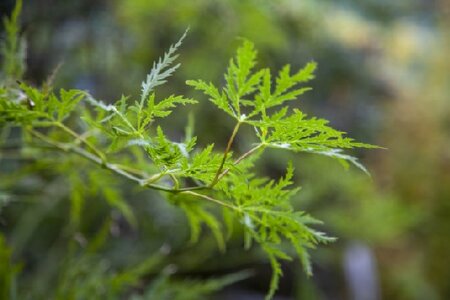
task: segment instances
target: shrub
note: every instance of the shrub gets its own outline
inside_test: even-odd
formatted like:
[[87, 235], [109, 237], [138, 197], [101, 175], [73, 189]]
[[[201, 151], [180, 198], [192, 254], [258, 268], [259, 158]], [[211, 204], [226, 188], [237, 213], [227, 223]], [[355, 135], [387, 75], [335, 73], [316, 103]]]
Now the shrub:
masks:
[[[293, 259], [284, 245], [287, 241], [295, 251], [307, 274], [313, 274], [308, 250], [334, 239], [313, 228], [319, 221], [302, 211], [294, 211], [289, 200], [298, 190], [293, 184], [294, 169], [288, 164], [285, 176], [275, 181], [255, 174], [255, 166], [264, 151], [281, 151], [306, 152], [336, 158], [345, 165], [350, 163], [366, 171], [354, 157], [342, 152], [347, 149], [374, 147], [367, 144], [357, 142], [329, 126], [326, 120], [307, 116], [299, 109], [291, 109], [287, 104], [309, 90], [304, 85], [314, 77], [315, 63], [311, 62], [298, 71], [292, 72], [289, 65], [284, 66], [273, 80], [271, 71], [266, 68], [255, 70], [257, 53], [252, 42], [244, 40], [225, 72], [225, 83], [223, 87], [201, 80], [187, 80], [186, 84], [202, 92], [214, 106], [235, 122], [235, 127], [227, 140], [225, 150], [220, 150], [212, 144], [201, 147], [197, 145], [197, 137], [193, 135], [193, 120], [186, 126], [184, 139], [171, 140], [159, 122], [162, 118], [169, 118], [175, 107], [195, 104], [198, 100], [174, 94], [159, 100], [155, 89], [166, 82], [179, 66], [177, 50], [181, 45], [186, 33], [155, 63], [142, 85], [141, 97], [137, 100], [122, 96], [116, 103], [108, 104], [96, 99], [87, 91], [75, 89], [54, 91], [50, 81], [41, 87], [35, 87], [20, 80], [23, 73], [23, 42], [18, 35], [17, 21], [21, 4], [19, 0], [12, 17], [6, 21], [7, 37], [2, 49], [4, 62], [0, 92], [0, 119], [3, 149], [10, 147], [11, 139], [8, 133], [12, 128], [20, 133], [19, 146], [22, 155], [26, 153], [44, 168], [65, 176], [70, 188], [70, 213], [69, 224], [75, 233], [83, 218], [83, 208], [90, 205], [84, 199], [87, 194], [100, 195], [134, 227], [138, 223], [132, 206], [128, 203], [116, 182], [120, 179], [140, 188], [159, 191], [167, 201], [184, 211], [190, 225], [190, 243], [196, 243], [200, 238], [204, 227], [209, 228], [220, 250], [225, 252], [228, 239], [236, 226], [240, 226], [244, 236], [243, 245], [248, 250], [254, 243], [264, 251], [273, 269], [273, 273], [267, 297], [271, 299], [277, 288], [282, 271], [279, 261]], [[143, 262], [141, 267], [132, 268], [123, 273], [110, 276], [100, 264], [88, 278], [83, 283], [85, 295], [119, 295], [146, 273], [148, 262]], [[72, 269], [56, 294], [62, 296], [76, 292], [64, 289], [74, 275], [86, 273], [85, 267], [87, 259]], [[242, 152], [233, 148], [243, 126], [253, 128], [255, 143], [241, 141], [245, 148]], [[196, 297], [243, 277], [242, 274], [218, 282], [200, 283]], [[169, 282], [165, 277], [148, 293], [153, 293]], [[220, 120], [210, 126], [220, 126]], [[98, 286], [107, 291], [99, 292]]]

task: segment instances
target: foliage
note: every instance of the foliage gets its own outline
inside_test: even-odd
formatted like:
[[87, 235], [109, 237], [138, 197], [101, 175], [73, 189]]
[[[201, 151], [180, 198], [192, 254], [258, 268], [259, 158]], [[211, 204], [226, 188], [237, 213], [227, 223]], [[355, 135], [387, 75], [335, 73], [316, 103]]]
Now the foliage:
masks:
[[3, 60], [2, 71], [2, 75], [1, 79], [4, 81], [13, 79], [14, 78], [20, 78], [23, 74], [25, 70], [25, 65], [24, 61], [25, 57], [25, 41], [20, 36], [18, 32], [20, 28], [17, 25], [19, 21], [19, 15], [22, 8], [22, 0], [18, 0], [10, 18], [5, 17], [3, 21], [5, 29], [5, 34], [6, 36], [2, 44], [0, 49]]
[[[139, 187], [160, 191], [170, 203], [184, 211], [191, 227], [191, 243], [198, 242], [204, 227], [209, 228], [223, 252], [236, 224], [240, 224], [244, 233], [244, 246], [248, 249], [255, 243], [268, 257], [273, 273], [267, 298], [272, 298], [277, 288], [282, 273], [280, 261], [292, 259], [284, 244], [291, 244], [308, 275], [313, 274], [308, 250], [333, 239], [311, 227], [320, 222], [302, 211], [294, 211], [289, 200], [298, 190], [293, 185], [294, 169], [289, 164], [285, 176], [277, 180], [261, 177], [255, 174], [255, 167], [264, 150], [272, 148], [286, 151], [315, 153], [336, 158], [342, 162], [350, 162], [363, 169], [356, 159], [341, 151], [354, 148], [371, 148], [375, 146], [357, 142], [329, 126], [326, 120], [308, 117], [299, 109], [291, 109], [286, 104], [311, 89], [302, 85], [312, 79], [316, 64], [312, 62], [293, 74], [289, 65], [283, 67], [273, 81], [270, 69], [255, 70], [257, 53], [250, 41], [244, 40], [235, 58], [230, 60], [225, 76], [225, 85], [219, 88], [202, 80], [187, 80], [187, 85], [203, 92], [215, 106], [231, 117], [236, 123], [223, 151], [216, 150], [213, 144], [202, 147], [196, 144], [197, 137], [187, 134], [183, 140], [172, 140], [159, 123], [159, 119], [168, 117], [178, 105], [197, 104], [196, 100], [175, 94], [158, 100], [154, 89], [165, 82], [180, 65], [172, 65], [177, 57], [176, 53], [185, 34], [154, 65], [142, 86], [142, 92], [139, 101], [122, 96], [115, 104], [107, 104], [93, 97], [89, 92], [75, 89], [55, 91], [50, 87], [37, 88], [23, 82], [16, 83], [21, 74], [21, 64], [3, 68], [6, 80], [0, 85], [0, 124], [5, 131], [11, 128], [20, 129], [20, 148], [37, 159], [51, 153], [56, 159], [47, 166], [55, 172], [66, 173], [73, 166], [79, 167], [66, 175], [71, 191], [70, 225], [77, 229], [83, 217], [83, 208], [89, 205], [83, 199], [88, 193], [98, 195], [123, 215], [130, 224], [137, 226], [133, 209], [114, 186], [117, 179], [122, 178]], [[108, 276], [105, 267], [100, 264], [81, 282], [89, 294], [98, 292], [97, 288], [114, 291], [115, 277]], [[257, 143], [246, 145], [246, 151], [231, 152], [243, 126], [248, 126], [254, 130]], [[237, 279], [232, 277], [215, 282], [192, 284], [193, 299]], [[7, 40], [4, 53], [5, 62], [11, 61], [9, 50], [18, 52], [17, 31], [13, 25], [18, 15], [13, 15]], [[87, 272], [83, 267], [87, 263], [79, 262], [63, 278], [62, 289]], [[160, 291], [169, 281], [163, 278], [155, 283], [155, 290]], [[130, 279], [132, 286], [145, 272], [139, 273]], [[178, 289], [184, 289], [180, 283], [171, 297], [176, 297]], [[219, 210], [225, 219], [220, 221]], [[6, 133], [5, 148], [9, 141]], [[85, 295], [71, 296], [82, 299]]]
[[9, 248], [5, 241], [3, 235], [0, 235], [0, 298], [5, 299], [14, 299], [16, 291], [15, 288], [15, 282], [17, 274], [20, 269], [18, 265], [14, 265], [11, 260], [12, 253], [12, 249]]
[[181, 300], [185, 300], [208, 299], [207, 295], [208, 295], [215, 291], [219, 290], [225, 286], [246, 278], [249, 274], [245, 272], [242, 272], [233, 274], [216, 279], [210, 279], [206, 281], [192, 280], [182, 280], [184, 281], [170, 279], [170, 277], [166, 275], [161, 276], [146, 290], [142, 296], [135, 296], [130, 299], [137, 300], [160, 299], [164, 300], [168, 299]]

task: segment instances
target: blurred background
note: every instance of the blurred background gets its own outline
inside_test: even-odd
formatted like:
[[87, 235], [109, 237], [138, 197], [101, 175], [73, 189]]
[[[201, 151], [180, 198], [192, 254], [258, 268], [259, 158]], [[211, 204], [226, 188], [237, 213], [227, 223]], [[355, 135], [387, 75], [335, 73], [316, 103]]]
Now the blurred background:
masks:
[[[23, 36], [28, 40], [26, 81], [40, 85], [56, 72], [55, 87], [88, 89], [96, 97], [107, 102], [115, 101], [122, 95], [139, 95], [141, 82], [155, 60], [189, 27], [190, 31], [180, 51], [181, 69], [157, 93], [184, 93], [200, 100], [200, 105], [188, 107], [197, 117], [195, 128], [200, 144], [212, 142], [223, 146], [233, 124], [184, 83], [186, 79], [201, 79], [222, 83], [224, 69], [243, 37], [253, 41], [259, 52], [259, 65], [277, 70], [289, 62], [295, 69], [314, 59], [319, 66], [312, 90], [294, 104], [310, 115], [329, 119], [332, 125], [360, 141], [380, 145], [388, 150], [366, 150], [355, 153], [369, 169], [371, 177], [353, 168], [346, 170], [333, 160], [307, 155], [290, 155], [270, 150], [259, 170], [268, 176], [276, 177], [283, 173], [287, 160], [292, 160], [296, 169], [296, 181], [302, 188], [294, 200], [296, 207], [325, 222], [320, 229], [338, 238], [337, 242], [313, 250], [314, 276], [307, 279], [298, 262], [286, 264], [277, 299], [450, 299], [450, 98], [450, 2], [442, 0], [334, 0], [273, 0], [181, 0], [41, 1], [25, 1], [22, 19]], [[78, 284], [97, 286], [91, 275], [118, 270], [145, 260], [149, 266], [140, 289], [162, 271], [172, 268], [178, 278], [207, 278], [245, 269], [253, 270], [253, 277], [234, 284], [218, 293], [212, 299], [262, 299], [270, 279], [270, 266], [257, 250], [244, 252], [240, 235], [232, 239], [227, 253], [221, 255], [207, 233], [197, 245], [186, 245], [189, 234], [183, 214], [162, 200], [157, 193], [132, 189], [124, 185], [121, 189], [136, 214], [138, 226], [132, 227], [103, 201], [99, 201], [95, 190], [85, 195], [88, 206], [84, 213], [80, 229], [74, 234], [65, 225], [69, 214], [68, 193], [61, 185], [63, 179], [45, 170], [45, 161], [37, 175], [11, 173], [17, 163], [6, 157], [0, 157], [0, 228], [12, 250], [12, 260], [17, 263], [19, 299], [46, 299]], [[187, 110], [178, 110], [168, 126], [177, 134], [187, 122]], [[14, 5], [13, 0], [1, 0], [0, 5], [1, 16], [9, 14]], [[92, 239], [100, 239], [103, 246], [93, 249], [83, 246]], [[140, 290], [135, 288], [125, 292], [124, 300]], [[104, 184], [119, 184], [113, 176]], [[75, 240], [77, 251], [66, 245]]]

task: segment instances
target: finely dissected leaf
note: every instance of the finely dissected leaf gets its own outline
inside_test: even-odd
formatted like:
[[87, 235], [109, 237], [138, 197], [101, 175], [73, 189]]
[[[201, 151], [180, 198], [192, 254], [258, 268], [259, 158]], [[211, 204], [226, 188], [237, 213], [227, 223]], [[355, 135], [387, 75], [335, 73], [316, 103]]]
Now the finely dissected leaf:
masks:
[[175, 44], [171, 45], [169, 49], [158, 61], [154, 63], [152, 68], [145, 81], [142, 82], [141, 106], [150, 93], [155, 87], [165, 83], [167, 78], [171, 76], [180, 65], [178, 64], [171, 66], [178, 56], [178, 54], [175, 54], [178, 49], [181, 45], [187, 33], [187, 29], [182, 36]]
[[188, 80], [186, 83], [191, 86], [195, 87], [195, 89], [200, 90], [210, 97], [209, 100], [215, 104], [219, 108], [226, 112], [230, 115], [237, 119], [241, 119], [241, 105], [246, 105], [249, 101], [242, 98], [255, 91], [264, 73], [262, 72], [251, 73], [256, 63], [256, 55], [257, 53], [252, 43], [246, 40], [245, 40], [242, 46], [238, 49], [236, 58], [230, 60], [229, 66], [225, 75], [226, 85], [221, 91], [211, 83], [207, 83], [201, 80]]
[[266, 295], [265, 299], [271, 299], [275, 293], [279, 285], [280, 278], [283, 274], [281, 266], [279, 260], [291, 260], [291, 258], [282, 251], [273, 246], [269, 244], [262, 244], [262, 248], [268, 256], [272, 269], [272, 277], [270, 283], [268, 294]]
[[[276, 80], [276, 85], [275, 90], [272, 86], [271, 74], [269, 69], [262, 69], [258, 71], [252, 72], [256, 64], [256, 51], [252, 43], [248, 41], [244, 41], [243, 46], [238, 49], [236, 59], [230, 60], [229, 66], [225, 75], [226, 84], [221, 91], [211, 83], [208, 84], [200, 80], [193, 80], [187, 81], [188, 85], [193, 86], [198, 90], [203, 91], [217, 107], [223, 110], [236, 119], [242, 119], [241, 112], [241, 106], [249, 106], [254, 108], [249, 114], [249, 118], [261, 114], [265, 119], [267, 109], [281, 105], [286, 101], [293, 100], [305, 92], [312, 89], [308, 87], [296, 88], [297, 85], [308, 81], [314, 78], [313, 72], [316, 68], [316, 63], [311, 62], [294, 74], [290, 75], [290, 66], [286, 65], [280, 72]], [[255, 93], [252, 100], [250, 96]]]
[[[222, 155], [218, 153], [213, 153], [214, 144], [210, 144], [201, 151], [197, 152], [192, 155], [190, 160], [186, 160], [182, 168], [183, 170], [181, 174], [184, 176], [192, 178], [204, 182], [210, 182], [214, 179], [215, 174], [221, 163], [222, 159]], [[227, 161], [226, 163], [227, 167], [231, 161]]]
[[[78, 90], [71, 90], [67, 91], [63, 89], [60, 92], [60, 98], [61, 104], [56, 106], [58, 106], [57, 110], [57, 119], [58, 121], [62, 121], [67, 117], [69, 113], [73, 111], [78, 103], [81, 101], [84, 96], [84, 93]], [[51, 113], [51, 111], [48, 112]]]
[[173, 111], [169, 110], [176, 107], [176, 104], [194, 104], [198, 102], [192, 99], [185, 98], [182, 96], [176, 96], [172, 95], [167, 98], [162, 100], [156, 104], [155, 105], [154, 103], [152, 107], [149, 106], [149, 110], [153, 111], [154, 116], [157, 117], [164, 117], [168, 116]]
[[168, 139], [159, 125], [157, 128], [156, 135], [153, 139], [151, 146], [146, 148], [147, 152], [155, 164], [161, 166], [165, 166], [165, 168], [170, 169], [178, 166], [181, 162], [185, 160], [186, 158], [183, 153], [179, 146]]
[[231, 106], [228, 102], [226, 94], [224, 92], [220, 92], [212, 83], [207, 83], [201, 80], [190, 80], [186, 81], [186, 85], [193, 86], [196, 90], [200, 90], [210, 97], [209, 100], [215, 104], [218, 108], [224, 111], [233, 117], [237, 117], [236, 113], [233, 110]]
[[[191, 243], [197, 242], [200, 237], [201, 231], [201, 226], [203, 222], [212, 232], [221, 251], [225, 251], [225, 241], [222, 230], [221, 226], [217, 218], [210, 213], [204, 208], [199, 205], [199, 203], [193, 202], [179, 202], [179, 205], [187, 215], [188, 219], [191, 229]], [[179, 199], [179, 201], [183, 201], [183, 199]]]
[[309, 62], [305, 67], [301, 69], [295, 74], [291, 76], [290, 73], [290, 65], [284, 66], [280, 72], [276, 80], [276, 89], [274, 94], [277, 96], [280, 96], [291, 88], [300, 83], [306, 82], [314, 79], [314, 72], [318, 65], [314, 62]]
[[230, 103], [237, 115], [240, 115], [240, 105], [241, 97], [253, 91], [255, 85], [259, 82], [259, 78], [261, 75], [253, 77], [250, 81], [247, 79], [256, 63], [256, 51], [253, 44], [249, 41], [245, 40], [242, 46], [237, 50], [237, 56], [235, 60], [230, 60], [229, 66], [225, 77], [227, 84], [224, 90], [228, 97]]
[[[276, 116], [276, 118], [269, 119], [265, 122], [251, 122], [254, 126], [259, 127], [267, 131], [267, 135], [259, 138], [269, 147], [290, 150], [296, 152], [308, 152], [327, 156], [350, 162], [367, 173], [364, 167], [352, 156], [342, 153], [343, 149], [360, 148], [374, 148], [375, 146], [367, 144], [356, 142], [352, 138], [345, 137], [345, 133], [336, 130], [327, 125], [328, 121], [321, 119], [313, 118], [307, 119], [305, 115], [299, 109], [294, 109], [294, 113], [287, 117], [282, 117]], [[286, 114], [282, 111], [282, 115]]]

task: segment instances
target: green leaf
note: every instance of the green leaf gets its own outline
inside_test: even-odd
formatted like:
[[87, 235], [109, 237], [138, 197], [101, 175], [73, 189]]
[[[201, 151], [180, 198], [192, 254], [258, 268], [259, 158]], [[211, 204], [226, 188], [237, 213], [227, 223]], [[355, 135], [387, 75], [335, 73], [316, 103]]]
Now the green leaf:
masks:
[[[57, 112], [57, 121], [63, 121], [75, 108], [77, 104], [81, 101], [84, 96], [84, 92], [83, 92], [79, 90], [69, 90], [67, 91], [63, 89], [61, 89], [60, 94], [60, 104], [57, 104], [55, 108]], [[49, 109], [49, 110], [50, 115], [53, 111]]]
[[236, 58], [230, 60], [228, 68], [225, 75], [226, 85], [221, 91], [211, 83], [207, 83], [201, 80], [188, 80], [186, 85], [193, 86], [196, 90], [200, 90], [210, 97], [209, 100], [215, 104], [219, 108], [227, 113], [237, 120], [241, 119], [241, 105], [249, 105], [250, 101], [242, 98], [256, 90], [260, 81], [263, 76], [264, 72], [260, 71], [252, 74], [252, 70], [256, 64], [256, 57], [257, 53], [252, 42], [245, 40], [244, 41], [243, 45], [238, 49]]
[[204, 208], [197, 203], [190, 201], [189, 203], [185, 202], [180, 202], [180, 208], [182, 208], [187, 215], [191, 230], [191, 243], [197, 242], [200, 236], [201, 232], [201, 225], [203, 223], [209, 227], [215, 238], [219, 248], [223, 253], [225, 250], [225, 242], [221, 226], [218, 220], [210, 213]]
[[16, 0], [16, 4], [9, 19], [6, 16], [3, 21], [5, 32], [5, 37], [0, 46], [0, 51], [2, 59], [1, 79], [7, 81], [7, 83], [11, 83], [15, 80], [21, 79], [26, 69], [25, 61], [26, 55], [26, 45], [25, 40], [20, 37], [20, 28], [19, 19], [22, 8], [22, 0]]
[[169, 49], [158, 61], [154, 63], [152, 68], [145, 81], [142, 82], [141, 107], [146, 98], [147, 99], [151, 91], [157, 86], [164, 84], [167, 80], [167, 78], [171, 76], [180, 65], [178, 64], [171, 66], [179, 55], [175, 53], [181, 45], [183, 41], [187, 34], [188, 30], [186, 30], [179, 40], [175, 44], [171, 45]]
[[187, 80], [186, 83], [187, 85], [192, 86], [197, 90], [203, 91], [207, 95], [211, 98], [208, 99], [213, 103], [220, 109], [224, 111], [233, 117], [237, 118], [238, 117], [231, 107], [229, 103], [226, 95], [224, 92], [220, 92], [212, 83], [207, 83], [201, 80]]
[[113, 208], [117, 209], [124, 217], [129, 224], [133, 226], [137, 226], [137, 221], [132, 209], [129, 204], [125, 200], [120, 192], [120, 188], [119, 184], [114, 177], [99, 170], [92, 170], [88, 175], [89, 181], [88, 185], [90, 194], [97, 196], [100, 194], [107, 203]]
[[154, 104], [153, 110], [153, 114], [157, 117], [165, 117], [169, 115], [173, 111], [169, 109], [175, 108], [177, 104], [181, 104], [184, 105], [189, 104], [193, 104], [197, 103], [197, 101], [193, 99], [185, 98], [182, 96], [176, 96], [172, 95], [167, 98], [162, 100], [155, 105]]

